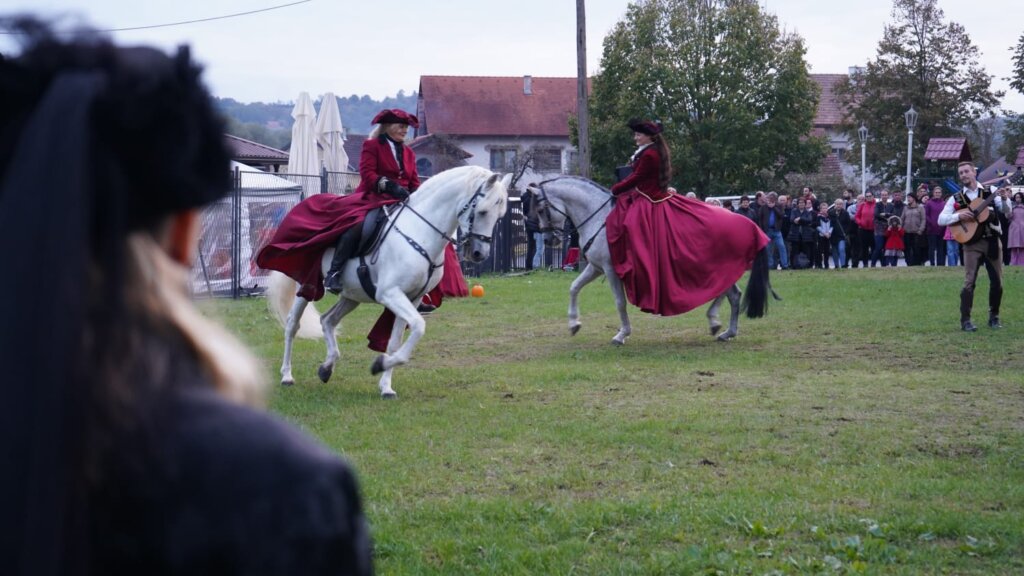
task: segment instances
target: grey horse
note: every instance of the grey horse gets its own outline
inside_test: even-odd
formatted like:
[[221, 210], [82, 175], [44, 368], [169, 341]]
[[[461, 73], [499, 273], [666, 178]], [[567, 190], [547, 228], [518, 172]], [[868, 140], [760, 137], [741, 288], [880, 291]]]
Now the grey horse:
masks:
[[[570, 333], [575, 335], [581, 326], [578, 304], [578, 296], [583, 287], [602, 275], [606, 277], [615, 300], [621, 326], [611, 342], [616, 345], [623, 345], [632, 330], [626, 306], [627, 301], [622, 282], [613, 267], [604, 223], [613, 206], [613, 197], [609, 190], [585, 178], [566, 176], [528, 185], [528, 189], [536, 198], [535, 207], [542, 230], [545, 234], [545, 244], [558, 241], [553, 231], [562, 231], [566, 218], [573, 222], [579, 235], [581, 258], [586, 260], [586, 266], [570, 286], [569, 297], [568, 321]], [[746, 294], [741, 306], [742, 293], [735, 284], [715, 298], [707, 313], [710, 334], [721, 341], [729, 340], [738, 335], [738, 319], [742, 307], [750, 318], [762, 317], [767, 311], [767, 298], [769, 293], [779, 299], [770, 286], [765, 253], [763, 249], [758, 256], [748, 280]], [[728, 329], [723, 332], [719, 314], [720, 305], [727, 298], [730, 304], [731, 311]]]

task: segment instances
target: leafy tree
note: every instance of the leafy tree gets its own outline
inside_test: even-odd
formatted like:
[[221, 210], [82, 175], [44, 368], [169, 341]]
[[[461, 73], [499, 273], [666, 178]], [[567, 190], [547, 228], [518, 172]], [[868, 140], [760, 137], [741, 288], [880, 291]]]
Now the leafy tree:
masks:
[[1014, 55], [1012, 59], [1013, 63], [1013, 67], [1012, 76], [1009, 78], [1010, 82], [1010, 86], [1019, 92], [1024, 93], [1024, 33], [1018, 41], [1017, 46], [1013, 49]]
[[[239, 102], [231, 98], [219, 98], [215, 100], [217, 106], [229, 120], [228, 133], [278, 148], [287, 146], [290, 141], [290, 131], [294, 121], [290, 114], [294, 107], [294, 102], [266, 103], [262, 102], [246, 103]], [[338, 97], [339, 110], [347, 132], [357, 134], [366, 134], [370, 131], [372, 118], [383, 108], [399, 108], [410, 111], [416, 111], [418, 95], [415, 91], [409, 96], [400, 90], [396, 96], [375, 100], [366, 95], [360, 96]], [[315, 106], [319, 110], [319, 102]]]
[[923, 151], [931, 137], [969, 136], [969, 128], [996, 107], [1003, 93], [991, 91], [991, 78], [978, 61], [979, 51], [962, 25], [944, 21], [944, 14], [935, 0], [894, 0], [892, 15], [894, 21], [886, 26], [874, 60], [869, 62], [863, 70], [836, 86], [837, 97], [846, 107], [850, 138], [856, 139], [856, 130], [863, 123], [870, 131], [867, 160], [872, 170], [886, 180], [903, 181], [907, 163], [907, 130], [904, 114], [911, 106], [920, 114], [915, 127], [912, 166], [923, 166]]
[[[1011, 111], [1006, 114], [1006, 122], [1003, 134], [1004, 138], [1000, 153], [1010, 164], [1016, 160], [1019, 149], [1024, 146], [1024, 111], [1017, 113]], [[1012, 75], [1008, 79], [1012, 88], [1024, 95], [1024, 34], [1022, 34], [1016, 47], [1012, 49], [1014, 54], [1012, 59], [1013, 65]]]
[[624, 124], [632, 116], [662, 120], [665, 136], [671, 148], [675, 185], [681, 189], [694, 189], [706, 195], [749, 190], [769, 185], [790, 173], [815, 171], [827, 150], [822, 139], [809, 137], [817, 107], [818, 87], [808, 74], [803, 42], [798, 36], [781, 32], [776, 18], [762, 11], [756, 0], [650, 0], [630, 5], [626, 15], [605, 39], [600, 73], [594, 79], [590, 106], [593, 173], [597, 179], [606, 182], [632, 149], [631, 134]]

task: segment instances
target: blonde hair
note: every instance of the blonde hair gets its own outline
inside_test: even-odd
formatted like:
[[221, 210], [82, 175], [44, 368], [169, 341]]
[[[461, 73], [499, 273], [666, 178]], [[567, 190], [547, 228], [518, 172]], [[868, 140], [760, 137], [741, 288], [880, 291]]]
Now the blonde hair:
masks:
[[264, 401], [265, 378], [261, 365], [252, 353], [223, 327], [200, 313], [189, 297], [187, 289], [188, 270], [169, 256], [149, 231], [131, 233], [127, 238], [125, 282], [127, 305], [133, 312], [146, 318], [157, 327], [164, 326], [178, 333], [184, 342], [194, 353], [200, 367], [218, 393], [233, 402], [254, 406], [262, 406]]

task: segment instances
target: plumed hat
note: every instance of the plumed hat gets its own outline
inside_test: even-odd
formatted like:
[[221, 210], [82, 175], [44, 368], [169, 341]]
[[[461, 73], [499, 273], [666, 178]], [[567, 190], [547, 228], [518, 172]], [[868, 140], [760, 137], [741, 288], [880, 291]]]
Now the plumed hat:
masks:
[[652, 136], [662, 133], [662, 126], [660, 122], [657, 123], [649, 120], [633, 119], [628, 122], [628, 127], [635, 132], [637, 132]]
[[406, 124], [418, 129], [418, 118], [414, 115], [408, 113], [400, 109], [385, 109], [378, 113], [372, 120], [371, 124]]

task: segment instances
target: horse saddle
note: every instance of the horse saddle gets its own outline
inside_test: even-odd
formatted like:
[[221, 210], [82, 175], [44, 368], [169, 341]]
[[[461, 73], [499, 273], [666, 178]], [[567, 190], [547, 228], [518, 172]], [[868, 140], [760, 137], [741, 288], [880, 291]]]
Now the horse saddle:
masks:
[[371, 251], [376, 244], [387, 220], [387, 214], [383, 211], [383, 207], [377, 207], [368, 212], [362, 223], [358, 245], [354, 256], [363, 256]]
[[362, 223], [358, 247], [354, 256], [359, 258], [359, 265], [357, 269], [357, 276], [364, 291], [372, 298], [376, 299], [376, 287], [370, 276], [365, 256], [376, 246], [388, 219], [383, 206], [369, 210]]

